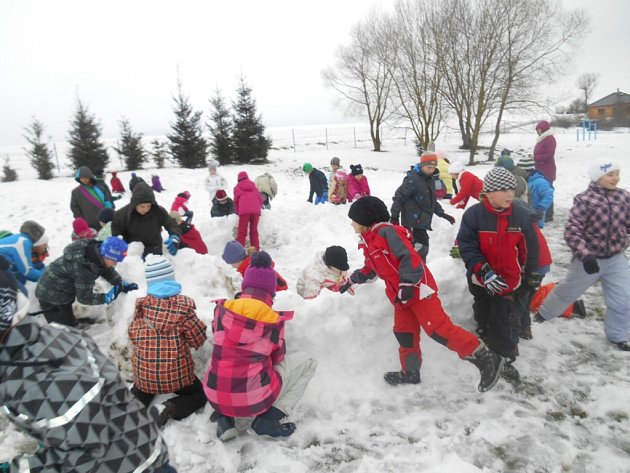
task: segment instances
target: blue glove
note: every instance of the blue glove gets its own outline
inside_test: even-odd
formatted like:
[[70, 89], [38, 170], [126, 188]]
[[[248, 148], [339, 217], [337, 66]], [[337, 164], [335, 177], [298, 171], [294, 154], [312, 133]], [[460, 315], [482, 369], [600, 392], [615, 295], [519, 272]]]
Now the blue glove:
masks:
[[167, 247], [168, 252], [172, 255], [176, 255], [177, 252], [179, 247], [180, 239], [177, 235], [170, 235], [164, 242]]
[[10, 470], [10, 464], [6, 462], [2, 462], [4, 463], [0, 463], [0, 473], [8, 473]]
[[124, 293], [127, 293], [131, 291], [138, 290], [139, 286], [135, 283], [133, 283], [123, 282], [121, 291]]
[[122, 284], [112, 287], [110, 290], [105, 296], [105, 303], [108, 304], [112, 303], [118, 296], [122, 290]]

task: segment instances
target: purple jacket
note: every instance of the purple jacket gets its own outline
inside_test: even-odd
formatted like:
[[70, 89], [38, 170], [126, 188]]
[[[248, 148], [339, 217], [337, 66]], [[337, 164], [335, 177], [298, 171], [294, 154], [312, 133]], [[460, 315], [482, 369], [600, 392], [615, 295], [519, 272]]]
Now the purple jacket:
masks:
[[244, 179], [240, 180], [234, 189], [234, 202], [236, 213], [239, 215], [252, 214], [257, 215], [261, 215], [261, 212], [263, 201], [262, 197], [255, 185], [248, 177]]
[[553, 183], [556, 178], [555, 152], [556, 146], [556, 141], [550, 129], [548, 129], [538, 136], [534, 151], [534, 155], [535, 169], [545, 176], [549, 182]]
[[570, 212], [570, 216], [565, 228], [564, 237], [574, 256], [581, 260], [588, 255], [604, 258], [623, 252], [628, 245], [628, 234], [630, 230], [630, 193], [623, 189], [607, 190], [592, 181], [587, 190], [577, 195], [574, 199], [574, 204]]
[[349, 174], [347, 177], [347, 190], [348, 202], [352, 202], [358, 193], [360, 197], [369, 196], [370, 194], [370, 190], [367, 178], [368, 177], [364, 176], [359, 180], [353, 175]]

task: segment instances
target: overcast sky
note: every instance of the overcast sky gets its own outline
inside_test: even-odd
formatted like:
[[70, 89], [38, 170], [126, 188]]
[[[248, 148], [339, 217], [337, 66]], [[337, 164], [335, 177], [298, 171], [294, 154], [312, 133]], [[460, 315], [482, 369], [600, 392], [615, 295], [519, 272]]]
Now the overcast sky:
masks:
[[[333, 64], [335, 48], [347, 41], [349, 29], [375, 5], [389, 10], [394, 0], [325, 0], [313, 1], [287, 0], [171, 1], [119, 0], [101, 1], [0, 0], [0, 145], [23, 144], [23, 129], [34, 115], [44, 123], [54, 140], [64, 140], [75, 108], [75, 97], [79, 96], [102, 123], [104, 137], [116, 137], [119, 131], [118, 122], [122, 116], [129, 118], [133, 129], [148, 135], [166, 133], [173, 116], [171, 97], [175, 91], [178, 67], [184, 90], [197, 110], [210, 111], [209, 99], [217, 87], [231, 100], [241, 71], [250, 85], [266, 126], [302, 125], [356, 121], [334, 106], [335, 93], [324, 87], [321, 77], [322, 69]], [[566, 5], [585, 5], [592, 19], [592, 32], [575, 58], [575, 66], [565, 80], [567, 94], [572, 94], [576, 76], [585, 72], [600, 72], [601, 80], [595, 94], [598, 98], [618, 89], [630, 93], [630, 0], [565, 0]]]

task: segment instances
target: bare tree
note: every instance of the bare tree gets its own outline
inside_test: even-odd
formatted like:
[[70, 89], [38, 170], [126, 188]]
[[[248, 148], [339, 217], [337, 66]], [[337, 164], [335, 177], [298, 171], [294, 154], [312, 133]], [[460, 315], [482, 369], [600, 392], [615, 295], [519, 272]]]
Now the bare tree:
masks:
[[497, 28], [500, 33], [501, 55], [498, 65], [503, 77], [500, 93], [500, 101], [496, 110], [495, 132], [488, 159], [492, 159], [499, 138], [501, 122], [505, 112], [509, 110], [523, 110], [540, 107], [541, 88], [547, 86], [568, 66], [571, 53], [588, 29], [588, 19], [582, 10], [565, 10], [560, 3], [553, 0], [485, 0], [487, 10], [495, 11], [500, 21]]
[[439, 136], [442, 123], [443, 100], [440, 93], [441, 83], [441, 76], [437, 67], [435, 38], [428, 27], [432, 22], [433, 10], [428, 3], [411, 0], [401, 0], [396, 4], [393, 22], [393, 27], [397, 33], [394, 44], [397, 51], [394, 78], [396, 108], [395, 112], [398, 117], [407, 121], [423, 150]]
[[583, 110], [585, 111], [587, 106], [589, 102], [589, 98], [598, 84], [600, 74], [594, 73], [584, 73], [577, 78], [576, 84], [579, 90], [583, 91], [584, 97], [584, 106]]
[[392, 88], [393, 63], [395, 59], [391, 46], [391, 32], [385, 15], [373, 10], [364, 21], [355, 26], [352, 31], [350, 44], [339, 48], [336, 54], [337, 58], [336, 67], [327, 69], [322, 72], [324, 83], [340, 93], [349, 113], [367, 116], [370, 126], [370, 132], [374, 151], [381, 151], [381, 127], [391, 113], [390, 104], [390, 96]]

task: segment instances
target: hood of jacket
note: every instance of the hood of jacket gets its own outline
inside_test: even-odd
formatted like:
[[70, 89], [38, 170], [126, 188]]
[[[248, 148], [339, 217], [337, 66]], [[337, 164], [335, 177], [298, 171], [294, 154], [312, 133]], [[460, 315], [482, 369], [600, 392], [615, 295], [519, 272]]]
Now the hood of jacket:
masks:
[[254, 183], [254, 182], [249, 179], [246, 178], [240, 181], [239, 181], [236, 187], [243, 191], [257, 191], [257, 189]]
[[80, 178], [89, 178], [93, 184], [97, 181], [97, 177], [96, 176], [89, 167], [85, 166], [80, 166], [77, 170], [75, 174], [75, 180], [77, 183], [81, 183]]
[[153, 191], [149, 185], [144, 182], [140, 182], [134, 187], [130, 201], [130, 204], [135, 207], [137, 205], [143, 203], [149, 203], [156, 204], [155, 195]]

